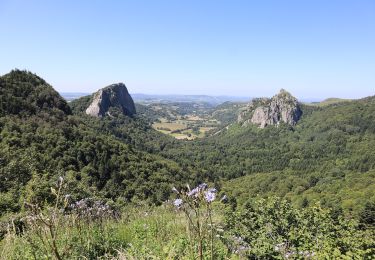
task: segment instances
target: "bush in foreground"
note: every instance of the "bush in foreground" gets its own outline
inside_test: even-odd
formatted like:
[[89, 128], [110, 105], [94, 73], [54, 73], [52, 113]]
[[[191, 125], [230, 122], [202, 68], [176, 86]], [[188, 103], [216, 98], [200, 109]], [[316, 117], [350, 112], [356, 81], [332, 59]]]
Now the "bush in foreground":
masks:
[[287, 200], [274, 197], [267, 199], [259, 199], [251, 200], [242, 207], [234, 212], [229, 210], [226, 215], [226, 227], [230, 237], [236, 238], [235, 241], [241, 241], [243, 254], [250, 258], [283, 259], [291, 258], [296, 259], [369, 259], [375, 256], [375, 243], [373, 235], [370, 231], [363, 231], [359, 229], [358, 222], [353, 219], [349, 219], [342, 216], [335, 217], [328, 209], [324, 209], [318, 204], [302, 209], [294, 209]]

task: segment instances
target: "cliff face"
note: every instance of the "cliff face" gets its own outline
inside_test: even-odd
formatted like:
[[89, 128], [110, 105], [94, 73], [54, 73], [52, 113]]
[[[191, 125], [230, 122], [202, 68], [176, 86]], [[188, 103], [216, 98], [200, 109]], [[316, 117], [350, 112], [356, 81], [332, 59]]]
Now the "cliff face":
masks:
[[102, 117], [108, 114], [111, 107], [119, 108], [125, 115], [131, 116], [136, 113], [134, 102], [128, 91], [126, 87], [122, 82], [117, 84], [113, 84], [102, 89], [95, 93], [92, 102], [86, 110], [86, 114], [97, 117]]
[[283, 122], [292, 126], [296, 124], [301, 117], [302, 113], [300, 106], [296, 98], [286, 91], [282, 89], [279, 93], [270, 99], [256, 99], [251, 102], [246, 109], [245, 109], [239, 114], [238, 121], [239, 123], [248, 124], [250, 123], [258, 125], [261, 129], [269, 125], [277, 125]]

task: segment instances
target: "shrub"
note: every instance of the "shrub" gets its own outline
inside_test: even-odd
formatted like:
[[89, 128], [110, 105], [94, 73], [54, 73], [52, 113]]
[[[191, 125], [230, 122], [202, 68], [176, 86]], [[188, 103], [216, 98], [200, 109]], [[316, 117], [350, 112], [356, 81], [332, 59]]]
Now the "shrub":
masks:
[[324, 258], [349, 258], [353, 257], [363, 259], [369, 258], [375, 254], [374, 248], [375, 242], [370, 233], [360, 231], [356, 221], [340, 216], [338, 220], [333, 218], [329, 210], [323, 208], [318, 204], [302, 209], [295, 210], [287, 200], [274, 197], [269, 199], [259, 199], [251, 200], [242, 207], [234, 212], [230, 210], [226, 215], [226, 227], [229, 231], [227, 237], [227, 244], [233, 248], [240, 241], [240, 247], [244, 254], [251, 258], [315, 258], [319, 259]]

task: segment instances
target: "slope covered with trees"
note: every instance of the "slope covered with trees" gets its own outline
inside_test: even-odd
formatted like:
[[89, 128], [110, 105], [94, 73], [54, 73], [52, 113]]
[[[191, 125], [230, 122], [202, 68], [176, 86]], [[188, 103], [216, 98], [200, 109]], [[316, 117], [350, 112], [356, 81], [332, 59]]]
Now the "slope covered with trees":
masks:
[[[303, 114], [301, 119], [295, 127], [284, 125], [260, 129], [253, 125], [244, 127], [234, 123], [227, 129], [214, 136], [202, 140], [169, 146], [161, 153], [166, 157], [179, 162], [183, 165], [192, 164], [209, 180], [223, 183], [230, 194], [242, 194], [242, 201], [251, 196], [273, 194], [292, 198], [301, 205], [309, 201], [322, 199], [325, 205], [343, 206], [347, 210], [356, 210], [363, 208], [365, 201], [374, 200], [374, 185], [375, 151], [371, 148], [375, 146], [375, 96], [360, 100], [337, 104], [321, 108], [302, 105]], [[247, 176], [237, 180], [225, 182], [242, 176]]]
[[[98, 120], [87, 117], [72, 116], [69, 107], [56, 91], [43, 80], [35, 75], [25, 71], [14, 71], [0, 78], [1, 86], [1, 99], [2, 115], [0, 119], [0, 211], [2, 215], [12, 211], [19, 211], [22, 207], [25, 200], [43, 203], [51, 201], [49, 194], [50, 186], [55, 182], [58, 176], [62, 176], [68, 179], [71, 187], [71, 196], [77, 199], [88, 197], [96, 197], [105, 198], [120, 203], [133, 200], [143, 200], [158, 204], [169, 197], [170, 189], [170, 183], [186, 181], [185, 173], [176, 163], [154, 154], [150, 154], [147, 150], [152, 151], [151, 143], [153, 136], [148, 134], [150, 142], [144, 142], [141, 136], [146, 136], [148, 126], [125, 116], [120, 116], [115, 120]], [[114, 132], [108, 132], [111, 127]], [[119, 128], [113, 127], [120, 124]]]
[[1, 77], [0, 78], [0, 116], [4, 116], [10, 114], [25, 115], [31, 115], [40, 114], [44, 112], [55, 115], [70, 114], [70, 109], [67, 103], [46, 81], [32, 73], [18, 70], [14, 70], [9, 73]]
[[[156, 131], [150, 126], [157, 114], [144, 111], [141, 116], [128, 117], [117, 110], [102, 118], [89, 117], [83, 113], [92, 99], [89, 95], [68, 104], [45, 80], [29, 72], [15, 70], [0, 79], [0, 251], [7, 259], [32, 258], [54, 258], [85, 257], [93, 259], [100, 257], [151, 258], [200, 258], [223, 259], [243, 257], [254, 258], [349, 258], [354, 257], [368, 259], [374, 255], [375, 179], [375, 97], [323, 106], [301, 105], [302, 116], [296, 125], [279, 124], [261, 129], [252, 124], [241, 125], [234, 122], [243, 104], [224, 104], [216, 109], [214, 116], [231, 125], [208, 137], [192, 141], [177, 140]], [[201, 184], [192, 190], [187, 184]], [[216, 188], [208, 189], [205, 180]]]
[[1, 90], [1, 114], [0, 122], [1, 136], [1, 212], [20, 209], [23, 197], [32, 196], [40, 200], [45, 200], [43, 195], [54, 176], [69, 175], [77, 197], [96, 196], [119, 200], [147, 199], [157, 204], [169, 197], [171, 185], [191, 181], [195, 183], [209, 181], [223, 187], [223, 191], [236, 197], [239, 202], [256, 195], [271, 195], [286, 196], [300, 206], [320, 199], [327, 206], [333, 206], [358, 213], [363, 209], [366, 202], [374, 200], [374, 184], [375, 152], [372, 148], [375, 144], [375, 98], [371, 97], [360, 100], [335, 104], [324, 107], [301, 105], [303, 116], [295, 127], [284, 125], [260, 129], [253, 125], [242, 126], [235, 123], [213, 136], [193, 141], [179, 141], [153, 130], [148, 119], [141, 117], [129, 118], [118, 112], [114, 118], [106, 117], [100, 120], [86, 116], [83, 112], [90, 102], [90, 96], [73, 101], [70, 106], [42, 79], [31, 73], [16, 70], [0, 78]]

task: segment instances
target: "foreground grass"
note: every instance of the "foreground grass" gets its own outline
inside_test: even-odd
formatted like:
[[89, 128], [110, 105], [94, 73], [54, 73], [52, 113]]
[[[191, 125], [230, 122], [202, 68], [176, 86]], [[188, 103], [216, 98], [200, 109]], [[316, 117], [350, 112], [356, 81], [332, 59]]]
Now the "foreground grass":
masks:
[[[197, 258], [195, 242], [189, 237], [189, 233], [186, 229], [186, 221], [183, 215], [169, 207], [143, 208], [132, 208], [125, 211], [119, 220], [107, 220], [92, 222], [73, 222], [77, 220], [69, 218], [63, 219], [54, 231], [56, 235], [56, 247], [61, 259], [193, 259]], [[41, 239], [36, 229], [26, 231], [21, 235], [15, 234], [10, 226], [10, 231], [0, 243], [0, 259], [58, 259], [53, 251], [52, 239]], [[227, 251], [223, 244], [218, 239], [215, 243], [215, 259], [223, 259], [234, 258]]]
[[108, 205], [91, 199], [85, 199], [68, 204], [65, 196], [60, 196], [60, 190], [51, 189], [56, 196], [56, 204], [43, 208], [30, 204], [21, 220], [8, 222], [8, 231], [0, 241], [0, 259], [181, 259], [349, 259], [374, 259], [375, 253], [374, 227], [372, 205], [368, 207], [367, 218], [363, 218], [361, 223], [351, 217], [337, 214], [328, 209], [322, 208], [319, 203], [302, 209], [295, 208], [289, 201], [276, 197], [251, 199], [243, 205], [236, 207], [223, 197], [224, 204], [215, 199], [216, 189], [208, 189], [207, 184], [202, 184], [186, 192], [172, 188], [178, 197], [172, 203], [166, 203], [159, 207], [145, 206], [123, 206], [121, 213]]

